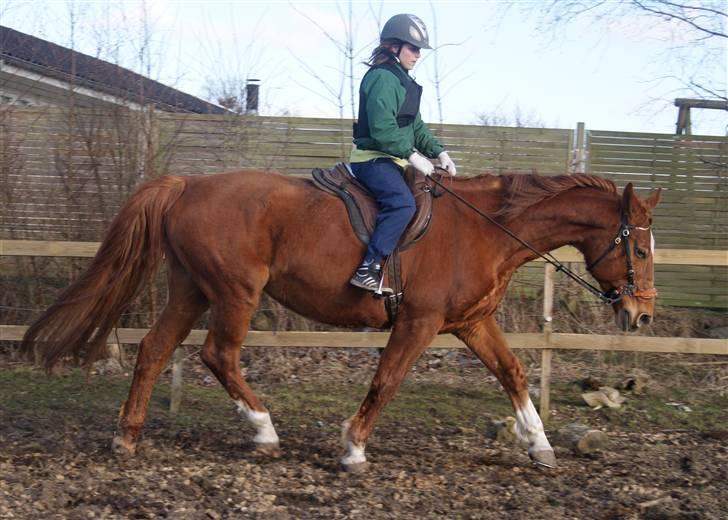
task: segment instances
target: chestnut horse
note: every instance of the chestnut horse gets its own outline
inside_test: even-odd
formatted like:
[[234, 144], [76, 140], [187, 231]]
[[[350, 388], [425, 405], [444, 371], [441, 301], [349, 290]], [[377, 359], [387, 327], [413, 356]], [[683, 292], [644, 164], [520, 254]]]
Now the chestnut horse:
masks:
[[[277, 452], [279, 439], [267, 410], [241, 375], [239, 352], [262, 292], [308, 318], [335, 325], [392, 329], [368, 393], [355, 415], [343, 423], [344, 453], [341, 464], [355, 470], [366, 464], [365, 445], [380, 412], [393, 397], [409, 370], [437, 334], [451, 333], [463, 341], [499, 380], [515, 408], [518, 435], [528, 443], [531, 459], [550, 467], [556, 460], [532, 401], [521, 364], [509, 349], [493, 315], [516, 268], [538, 256], [447, 193], [433, 202], [433, 220], [427, 235], [401, 255], [404, 299], [395, 322], [389, 324], [383, 301], [347, 283], [365, 251], [349, 223], [344, 205], [335, 197], [315, 188], [310, 180], [261, 171], [244, 171], [204, 176], [167, 176], [145, 183], [119, 211], [90, 266], [27, 331], [22, 345], [49, 369], [64, 356], [81, 357], [88, 363], [100, 357], [112, 328], [143, 282], [148, 281], [163, 260], [167, 263], [169, 291], [167, 306], [140, 344], [132, 384], [120, 415], [120, 434], [113, 439], [113, 450], [133, 455], [144, 422], [153, 385], [172, 354], [204, 311], [210, 309], [208, 333], [200, 356], [257, 431], [253, 441], [262, 451]], [[590, 272], [604, 290], [621, 289], [632, 279], [637, 290], [612, 304], [618, 326], [628, 331], [652, 320], [654, 305], [651, 212], [659, 200], [659, 191], [642, 200], [628, 184], [620, 198], [614, 183], [594, 176], [483, 175], [470, 178], [442, 178], [450, 189], [541, 252], [569, 244], [580, 250], [588, 264], [598, 261]], [[611, 248], [624, 217], [631, 226], [633, 275], [628, 277], [623, 248]]]

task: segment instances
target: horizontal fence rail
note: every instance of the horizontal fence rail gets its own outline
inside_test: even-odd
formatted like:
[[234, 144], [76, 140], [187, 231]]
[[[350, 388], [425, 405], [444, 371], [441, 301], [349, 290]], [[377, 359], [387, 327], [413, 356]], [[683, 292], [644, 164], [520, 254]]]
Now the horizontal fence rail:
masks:
[[[550, 345], [545, 344], [543, 333], [504, 333], [509, 345], [513, 349], [550, 349], [668, 353], [728, 355], [728, 340], [720, 339], [656, 337], [624, 335], [606, 335], [563, 333], [552, 333]], [[389, 332], [366, 332], [250, 331], [242, 343], [247, 347], [267, 347], [280, 348], [303, 347], [341, 348], [385, 348], [389, 337]], [[150, 329], [123, 328], [115, 331], [109, 338], [109, 344], [138, 344]], [[0, 341], [20, 341], [28, 327], [24, 325], [0, 325]], [[453, 335], [445, 334], [435, 338], [428, 348], [467, 348], [464, 344]], [[181, 345], [196, 346], [204, 345], [207, 330], [192, 330]]]
[[[14, 240], [0, 240], [0, 256], [37, 256], [60, 257], [93, 257], [96, 253], [100, 244], [99, 242], [74, 242], [52, 241]], [[718, 250], [669, 249], [656, 249], [654, 261], [656, 265], [683, 265], [716, 266], [728, 267], [728, 251]], [[577, 250], [567, 246], [558, 249], [552, 252], [553, 256], [562, 262], [583, 262], [583, 258]], [[543, 262], [543, 259], [537, 259], [533, 262]]]

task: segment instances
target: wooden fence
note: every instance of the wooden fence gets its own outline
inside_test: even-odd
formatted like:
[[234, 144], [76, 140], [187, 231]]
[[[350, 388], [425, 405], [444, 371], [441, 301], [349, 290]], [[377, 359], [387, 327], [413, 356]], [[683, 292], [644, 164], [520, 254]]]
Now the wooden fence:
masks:
[[[276, 170], [293, 175], [306, 175], [313, 167], [325, 167], [347, 158], [350, 150], [351, 120], [334, 119], [196, 115], [149, 112], [50, 109], [46, 108], [0, 109], [0, 239], [80, 241], [98, 241], [123, 201], [143, 180], [163, 174], [205, 174], [247, 167]], [[728, 176], [728, 138], [716, 136], [688, 136], [588, 130], [580, 123], [576, 129], [505, 128], [462, 125], [431, 125], [432, 130], [445, 143], [463, 175], [509, 171], [550, 175], [586, 171], [607, 177], [621, 185], [633, 181], [640, 190], [663, 187], [663, 202], [655, 209], [655, 235], [659, 249], [728, 250]], [[669, 281], [660, 291], [663, 304], [728, 309], [728, 269], [723, 266], [690, 265], [677, 268], [670, 264], [657, 266], [656, 278]]]
[[[554, 267], [544, 263], [543, 333], [505, 334], [512, 348], [542, 349], [540, 408], [541, 417], [546, 421], [549, 415], [550, 399], [551, 362], [553, 349], [710, 354], [728, 355], [728, 339], [675, 338], [616, 335], [573, 334], [553, 333], [551, 329], [554, 294]], [[385, 346], [389, 335], [385, 332], [284, 332], [250, 331], [244, 341], [245, 346], [292, 347], [380, 348]], [[90, 257], [94, 255], [99, 243], [73, 243], [0, 240], [0, 256], [71, 256]], [[670, 250], [656, 250], [655, 264], [718, 266], [728, 267], [728, 251]], [[183, 354], [179, 348], [174, 358], [171, 410], [174, 414], [178, 411], [181, 399]], [[0, 341], [19, 341], [27, 328], [25, 325], [0, 325]], [[119, 329], [113, 340], [123, 343], [138, 343], [146, 333], [147, 329]], [[429, 348], [463, 348], [463, 344], [452, 335], [441, 335], [433, 341]], [[580, 253], [569, 247], [554, 251], [554, 257], [563, 262], [581, 262]], [[207, 331], [194, 329], [182, 343], [188, 345], [202, 345]]]

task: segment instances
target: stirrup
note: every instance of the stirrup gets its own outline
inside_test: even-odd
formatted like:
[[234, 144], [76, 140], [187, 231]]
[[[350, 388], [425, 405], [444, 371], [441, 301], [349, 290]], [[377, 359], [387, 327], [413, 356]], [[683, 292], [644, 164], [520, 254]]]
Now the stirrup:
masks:
[[380, 280], [379, 284], [377, 288], [374, 292], [374, 297], [377, 298], [388, 297], [394, 295], [394, 291], [388, 287], [383, 287], [384, 279], [383, 273], [380, 273]]

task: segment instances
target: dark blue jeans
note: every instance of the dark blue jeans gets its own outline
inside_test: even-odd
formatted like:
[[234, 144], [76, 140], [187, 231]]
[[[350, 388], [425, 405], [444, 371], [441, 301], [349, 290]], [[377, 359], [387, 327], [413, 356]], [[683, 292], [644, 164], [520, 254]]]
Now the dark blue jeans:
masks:
[[390, 160], [385, 158], [378, 158], [370, 161], [351, 164], [352, 170], [357, 179], [372, 193], [378, 205], [378, 213], [375, 228], [368, 244], [366, 259], [380, 262], [392, 253], [415, 212], [415, 203], [413, 195], [402, 177], [402, 169]]

